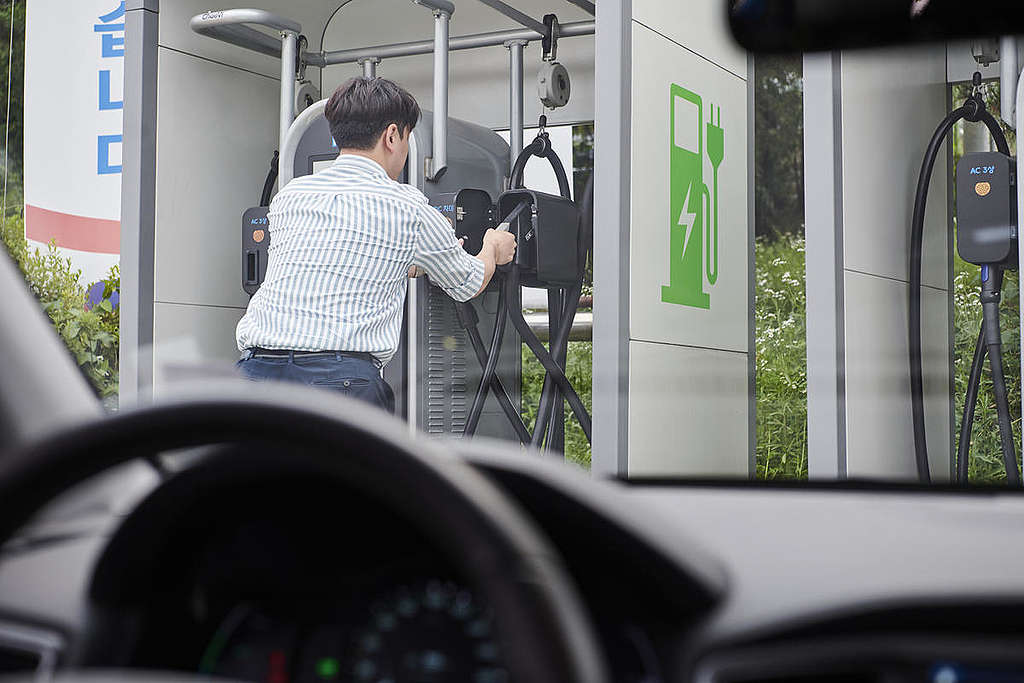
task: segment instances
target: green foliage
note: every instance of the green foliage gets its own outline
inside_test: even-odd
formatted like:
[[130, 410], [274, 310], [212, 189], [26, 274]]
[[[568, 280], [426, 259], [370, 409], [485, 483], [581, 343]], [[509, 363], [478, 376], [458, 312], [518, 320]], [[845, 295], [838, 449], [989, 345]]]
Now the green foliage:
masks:
[[[804, 260], [803, 239], [793, 237], [776, 240], [758, 239], [756, 245], [757, 299], [756, 303], [757, 397], [757, 477], [764, 479], [805, 479], [807, 475], [806, 368]], [[981, 269], [955, 256], [953, 281], [955, 429], [958, 439], [969, 373], [982, 316], [979, 300]], [[989, 366], [986, 361], [970, 447], [969, 476], [973, 484], [996, 484], [1005, 482], [997, 418]], [[1006, 371], [1010, 408], [1016, 443], [1020, 445], [1021, 431], [1020, 336], [1018, 274], [1008, 271], [1004, 283], [1001, 310], [1003, 337], [1003, 364]]]
[[[594, 123], [577, 125], [573, 127], [573, 196], [577, 202], [581, 201], [587, 183], [593, 174], [594, 162]], [[593, 258], [591, 253], [588, 261], [584, 276], [582, 295], [593, 296]]]
[[757, 477], [763, 479], [806, 479], [808, 470], [807, 452], [806, 365], [806, 297], [804, 271], [804, 241], [802, 237], [788, 236], [776, 239], [757, 238], [755, 246], [756, 282], [756, 451]]
[[[567, 377], [576, 389], [588, 410], [592, 411], [592, 342], [570, 342], [567, 360]], [[523, 415], [528, 427], [532, 430], [535, 423], [545, 374], [541, 365], [524, 343], [522, 350], [522, 395]], [[578, 421], [569, 406], [565, 403], [565, 459], [586, 468], [590, 468], [591, 450]]]
[[[979, 301], [980, 285], [980, 267], [961, 261], [957, 254], [954, 264], [954, 336], [956, 441], [958, 442], [967, 385], [976, 342], [982, 319], [982, 309]], [[971, 440], [968, 476], [972, 484], [1005, 484], [1006, 479], [998, 428], [998, 420], [992, 386], [990, 367], [986, 361], [979, 394]], [[1021, 414], [1020, 339], [1018, 277], [1017, 272], [1007, 272], [1004, 281], [1000, 311], [1003, 348], [1003, 365], [1007, 383], [1009, 404], [1016, 445], [1020, 443]]]
[[[16, 171], [22, 168], [24, 71], [25, 57], [24, 43], [25, 35], [25, 0], [0, 2], [0, 72], [0, 97], [3, 101], [0, 111], [0, 119], [7, 125], [7, 76], [9, 68], [11, 73], [10, 96], [10, 119], [7, 131], [9, 150], [8, 160], [11, 170]], [[12, 15], [14, 20], [13, 47], [9, 61], [8, 40], [10, 36]], [[0, 155], [3, 153], [3, 138], [0, 138]], [[0, 156], [0, 169], [4, 159]]]
[[800, 56], [771, 55], [756, 57], [754, 67], [755, 107], [755, 234], [761, 237], [775, 237], [787, 234], [802, 234], [804, 222], [803, 139], [803, 108], [802, 63]]
[[30, 288], [37, 298], [70, 352], [99, 395], [104, 398], [116, 394], [118, 387], [119, 311], [111, 305], [110, 296], [120, 287], [118, 267], [112, 268], [104, 284], [104, 299], [91, 309], [86, 309], [87, 295], [79, 270], [73, 269], [70, 259], [62, 257], [53, 242], [44, 253], [38, 249], [30, 250], [25, 237], [23, 218], [19, 215], [8, 216], [2, 225], [2, 239], [10, 254], [24, 274]]

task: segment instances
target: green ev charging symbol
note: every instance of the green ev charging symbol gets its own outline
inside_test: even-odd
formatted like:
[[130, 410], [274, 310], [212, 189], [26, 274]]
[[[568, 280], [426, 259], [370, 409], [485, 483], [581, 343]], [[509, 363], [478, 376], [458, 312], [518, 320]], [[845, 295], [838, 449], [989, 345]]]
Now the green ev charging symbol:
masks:
[[[718, 278], [719, 204], [718, 173], [724, 158], [724, 131], [721, 126], [721, 109], [711, 106], [705, 132], [702, 100], [700, 96], [674, 83], [671, 87], [671, 118], [672, 124], [671, 165], [670, 284], [663, 286], [661, 300], [666, 303], [710, 309], [710, 294], [705, 291], [705, 275], [707, 286], [714, 286]], [[704, 181], [704, 158], [705, 148], [713, 170], [713, 197]]]

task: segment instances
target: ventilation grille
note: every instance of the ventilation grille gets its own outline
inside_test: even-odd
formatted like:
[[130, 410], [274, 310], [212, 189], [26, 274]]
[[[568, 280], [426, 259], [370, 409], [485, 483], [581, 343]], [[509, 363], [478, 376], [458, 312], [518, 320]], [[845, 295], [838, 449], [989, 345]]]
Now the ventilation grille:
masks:
[[468, 411], [468, 395], [467, 340], [465, 332], [459, 326], [452, 301], [440, 290], [432, 286], [427, 288], [426, 333], [426, 372], [427, 386], [425, 427], [428, 434], [459, 434], [464, 430]]

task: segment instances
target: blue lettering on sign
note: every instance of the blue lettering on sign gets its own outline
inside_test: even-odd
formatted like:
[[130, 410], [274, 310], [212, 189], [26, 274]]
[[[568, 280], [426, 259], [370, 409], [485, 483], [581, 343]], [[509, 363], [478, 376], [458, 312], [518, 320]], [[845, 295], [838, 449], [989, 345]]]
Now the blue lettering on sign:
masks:
[[99, 72], [99, 110], [114, 110], [123, 109], [123, 100], [119, 101], [113, 101], [110, 94], [111, 90], [111, 75], [109, 70], [103, 70]]
[[[98, 17], [100, 23], [93, 25], [94, 33], [101, 34], [101, 58], [123, 58], [125, 41], [124, 35], [125, 29], [126, 2], [122, 0], [115, 9]], [[101, 175], [122, 173], [122, 165], [110, 163], [110, 146], [122, 143], [122, 134], [97, 135], [97, 173]], [[101, 69], [98, 73], [98, 107], [99, 111], [112, 110], [123, 110], [124, 105], [123, 100], [113, 100], [111, 96], [111, 70]]]
[[122, 165], [112, 165], [110, 162], [110, 146], [114, 144], [122, 144], [122, 135], [117, 135], [104, 135], [98, 136], [97, 171], [98, 175], [122, 173]]
[[[125, 25], [123, 21], [125, 14], [126, 6], [123, 0], [117, 8], [105, 15], [100, 16], [99, 20], [103, 23], [93, 25], [94, 32], [102, 33], [101, 44], [102, 48], [101, 57], [106, 58], [124, 57], [124, 35]], [[121, 18], [121, 22], [115, 24]], [[113, 35], [118, 33], [122, 35]]]
[[994, 175], [996, 171], [996, 166], [984, 166], [982, 167], [973, 167], [969, 170], [971, 175]]
[[268, 218], [257, 218], [255, 219], [251, 219], [250, 222], [251, 225], [264, 225], [268, 224]]

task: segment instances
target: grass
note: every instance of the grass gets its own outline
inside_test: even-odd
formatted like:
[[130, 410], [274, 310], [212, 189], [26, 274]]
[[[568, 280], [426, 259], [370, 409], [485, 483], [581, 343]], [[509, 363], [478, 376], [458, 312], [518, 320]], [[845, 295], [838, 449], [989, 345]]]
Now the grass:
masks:
[[[567, 376], [579, 394], [588, 411], [592, 411], [592, 342], [570, 342], [567, 359]], [[523, 415], [527, 425], [532, 431], [536, 418], [544, 377], [543, 367], [524, 344], [522, 354], [522, 392]], [[565, 460], [589, 469], [591, 461], [591, 449], [577, 420], [569, 406], [565, 403]]]
[[[982, 316], [978, 295], [980, 288], [980, 268], [964, 262], [956, 256], [954, 267], [954, 314], [955, 402], [956, 440], [958, 441], [969, 372]], [[1005, 484], [1006, 477], [1001, 455], [997, 417], [988, 362], [986, 362], [979, 395], [971, 441], [968, 474], [970, 482], [980, 484]], [[1003, 348], [1003, 364], [1007, 383], [1009, 404], [1017, 452], [1019, 452], [1021, 422], [1020, 335], [1018, 281], [1017, 272], [1008, 272], [1005, 277], [1000, 312]]]
[[[804, 278], [804, 242], [800, 237], [784, 237], [776, 240], [757, 240], [755, 254], [757, 285], [756, 320], [757, 384], [757, 476], [761, 479], [807, 479], [806, 364], [806, 300]], [[953, 283], [955, 439], [958, 438], [970, 366], [982, 315], [978, 297], [980, 289], [980, 269], [956, 256]], [[997, 484], [1005, 482], [990, 369], [986, 362], [972, 435], [969, 464], [969, 481], [979, 484]], [[1018, 282], [1017, 272], [1008, 272], [1005, 279], [1001, 309], [1004, 363], [1016, 444], [1020, 445], [1021, 419], [1020, 341]]]
[[761, 479], [806, 479], [808, 470], [807, 447], [806, 372], [806, 298], [804, 280], [804, 242], [802, 237], [784, 237], [773, 240], [758, 238], [755, 246], [756, 288], [755, 316], [756, 320], [756, 459], [757, 477]]

